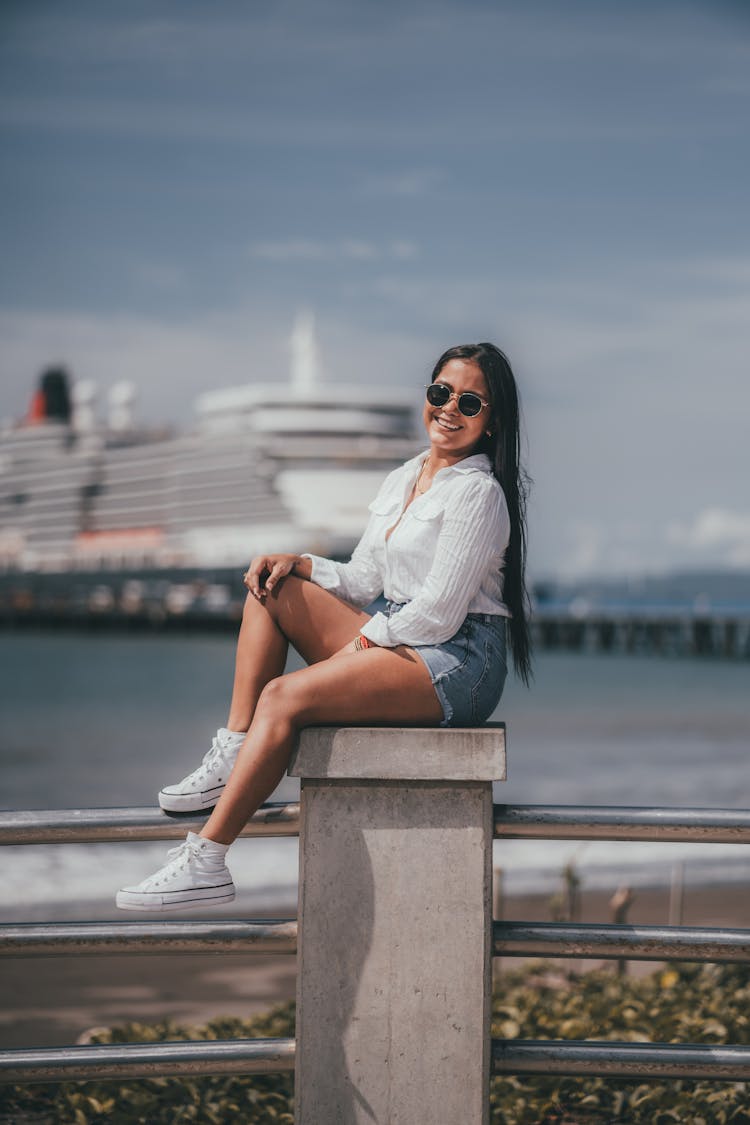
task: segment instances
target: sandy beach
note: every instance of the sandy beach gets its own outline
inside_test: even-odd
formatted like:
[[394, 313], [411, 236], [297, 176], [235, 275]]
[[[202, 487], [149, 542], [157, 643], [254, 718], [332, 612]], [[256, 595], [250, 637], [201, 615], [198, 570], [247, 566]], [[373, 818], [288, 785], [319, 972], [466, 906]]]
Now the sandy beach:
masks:
[[[0, 1046], [5, 1049], [73, 1044], [90, 1028], [131, 1022], [155, 1022], [166, 1017], [184, 1024], [201, 1024], [220, 1014], [244, 1018], [295, 996], [296, 957], [287, 955], [212, 954], [208, 955], [109, 955], [69, 958], [5, 958], [0, 961], [0, 990], [3, 1000], [0, 1016]], [[684, 925], [750, 928], [750, 896], [743, 885], [686, 888], [683, 919]], [[668, 889], [638, 889], [628, 915], [628, 923], [667, 924], [669, 912]], [[509, 920], [550, 921], [550, 895], [508, 897], [503, 905], [503, 917]], [[581, 922], [610, 921], [609, 893], [584, 890], [581, 900]], [[561, 964], [580, 971], [602, 963], [568, 959]], [[655, 963], [629, 962], [629, 972], [651, 972]], [[519, 960], [503, 958], [502, 969], [515, 967]]]

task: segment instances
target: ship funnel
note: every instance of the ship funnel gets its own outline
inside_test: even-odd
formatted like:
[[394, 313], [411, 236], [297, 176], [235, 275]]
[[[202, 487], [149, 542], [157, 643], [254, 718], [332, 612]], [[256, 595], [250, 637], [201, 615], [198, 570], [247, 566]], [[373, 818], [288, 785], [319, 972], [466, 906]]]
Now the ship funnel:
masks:
[[68, 373], [64, 367], [49, 367], [41, 374], [38, 387], [33, 396], [25, 421], [32, 425], [49, 421], [69, 424], [71, 419], [71, 399]]
[[108, 397], [108, 420], [110, 431], [123, 432], [132, 430], [134, 425], [134, 406], [136, 394], [135, 385], [129, 381], [119, 381], [111, 387]]
[[297, 315], [291, 337], [291, 378], [292, 388], [296, 393], [303, 394], [311, 392], [317, 384], [319, 375], [318, 352], [315, 331], [315, 318], [311, 310], [304, 310]]
[[90, 380], [81, 380], [74, 383], [72, 389], [72, 400], [73, 404], [72, 417], [73, 430], [80, 434], [91, 433], [96, 427], [95, 415], [95, 409], [97, 390], [95, 383]]

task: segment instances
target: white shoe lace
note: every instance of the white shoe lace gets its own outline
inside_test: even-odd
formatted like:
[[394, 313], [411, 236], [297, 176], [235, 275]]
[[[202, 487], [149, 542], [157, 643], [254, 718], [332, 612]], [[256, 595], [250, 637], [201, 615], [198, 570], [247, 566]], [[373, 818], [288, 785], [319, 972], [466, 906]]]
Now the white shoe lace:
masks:
[[172, 849], [168, 850], [167, 854], [168, 862], [150, 877], [144, 881], [144, 885], [157, 886], [167, 882], [189, 866], [190, 861], [200, 855], [200, 846], [195, 841], [185, 840], [183, 843]]
[[179, 783], [181, 786], [190, 783], [196, 783], [208, 778], [212, 767], [216, 764], [217, 760], [222, 758], [227, 748], [220, 743], [218, 737], [215, 736], [212, 741], [212, 745], [202, 760], [202, 764], [189, 774]]
[[211, 747], [204, 756], [201, 766], [195, 772], [196, 780], [208, 776], [210, 768], [217, 758], [221, 757], [223, 748], [219, 742], [218, 737], [214, 737], [212, 741]]

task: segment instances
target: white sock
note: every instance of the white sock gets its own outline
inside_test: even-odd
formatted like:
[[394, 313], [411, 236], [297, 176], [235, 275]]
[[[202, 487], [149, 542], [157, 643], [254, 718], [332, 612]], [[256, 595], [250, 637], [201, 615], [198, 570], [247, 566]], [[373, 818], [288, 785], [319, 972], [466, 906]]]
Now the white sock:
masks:
[[248, 731], [239, 732], [230, 730], [227, 728], [219, 728], [218, 733], [219, 740], [225, 744], [238, 745], [244, 740]]
[[187, 838], [199, 844], [204, 855], [211, 858], [223, 858], [231, 845], [220, 843], [199, 835], [193, 832], [189, 832]]

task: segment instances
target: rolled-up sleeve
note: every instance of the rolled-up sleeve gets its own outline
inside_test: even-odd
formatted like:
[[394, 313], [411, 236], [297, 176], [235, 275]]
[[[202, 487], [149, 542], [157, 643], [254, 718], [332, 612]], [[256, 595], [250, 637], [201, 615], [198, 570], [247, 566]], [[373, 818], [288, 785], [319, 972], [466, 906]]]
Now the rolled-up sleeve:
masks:
[[311, 580], [317, 584], [356, 606], [363, 607], [369, 604], [383, 592], [384, 576], [377, 549], [378, 543], [384, 536], [383, 518], [390, 513], [397, 519], [396, 509], [403, 490], [403, 482], [409, 463], [388, 475], [370, 506], [371, 515], [364, 533], [348, 562], [342, 563], [323, 557], [308, 553], [301, 556], [311, 559], [312, 567]]
[[413, 646], [443, 643], [455, 634], [467, 615], [468, 608], [489, 571], [501, 568], [509, 536], [510, 522], [502, 489], [492, 477], [484, 476], [471, 478], [465, 486], [456, 489], [444, 511], [432, 565], [418, 593], [392, 618], [378, 612], [362, 629], [362, 634], [379, 646], [392, 647], [403, 644]]
[[354, 551], [349, 562], [343, 563], [305, 552], [302, 557], [309, 558], [312, 564], [311, 580], [318, 585], [334, 593], [344, 600], [358, 607], [362, 607], [372, 602], [383, 590], [383, 578], [372, 551], [378, 518], [374, 514], [370, 519], [364, 534]]

